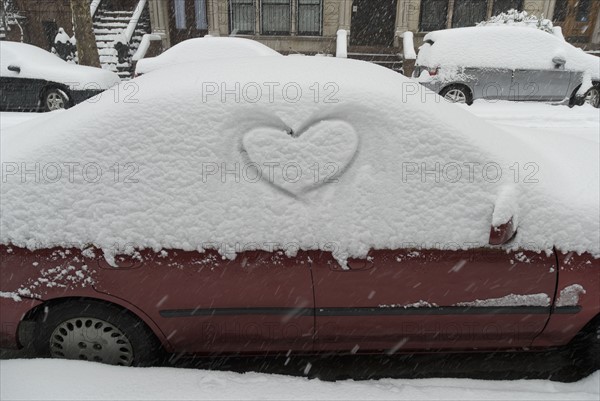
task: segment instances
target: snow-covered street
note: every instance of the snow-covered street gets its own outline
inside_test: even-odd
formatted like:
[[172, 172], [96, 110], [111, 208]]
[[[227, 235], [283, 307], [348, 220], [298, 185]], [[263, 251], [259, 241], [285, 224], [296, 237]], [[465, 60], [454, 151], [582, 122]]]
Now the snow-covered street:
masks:
[[576, 383], [562, 383], [539, 380], [489, 381], [465, 379], [387, 379], [372, 381], [351, 381], [325, 382], [315, 379], [253, 373], [237, 373], [167, 368], [125, 368], [78, 361], [44, 360], [14, 360], [0, 362], [1, 400], [105, 400], [109, 399], [134, 400], [309, 400], [463, 400], [598, 400], [600, 396], [600, 371]]

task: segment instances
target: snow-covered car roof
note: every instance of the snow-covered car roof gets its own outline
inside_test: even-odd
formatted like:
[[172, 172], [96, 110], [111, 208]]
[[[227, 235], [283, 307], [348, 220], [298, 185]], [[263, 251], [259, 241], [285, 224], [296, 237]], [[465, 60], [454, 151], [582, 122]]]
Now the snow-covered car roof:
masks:
[[[526, 249], [589, 252], [600, 257], [598, 145], [572, 137], [553, 137], [543, 144], [494, 127], [427, 90], [411, 96], [421, 85], [390, 70], [362, 61], [317, 57], [244, 58], [243, 69], [227, 60], [206, 61], [200, 71], [195, 64], [178, 65], [139, 77], [136, 102], [115, 103], [111, 96], [102, 96], [98, 102], [80, 104], [39, 124], [34, 120], [10, 128], [0, 137], [2, 162], [6, 172], [1, 189], [0, 243], [34, 248], [67, 245], [83, 247], [91, 243], [109, 253], [115, 246], [190, 250], [216, 248], [227, 257], [242, 250], [282, 248], [293, 254], [298, 248], [331, 250], [340, 261], [349, 256], [364, 257], [370, 249], [394, 249], [404, 247], [476, 248], [487, 245], [492, 223], [496, 227], [512, 218], [519, 230], [512, 245]], [[20, 172], [34, 169], [39, 163], [38, 183]], [[514, 165], [520, 163], [522, 174], [515, 180]]]
[[[0, 76], [5, 77], [39, 79], [61, 83], [72, 89], [107, 89], [119, 83], [120, 79], [118, 75], [110, 71], [99, 68], [71, 64], [48, 52], [38, 47], [22, 43], [6, 41], [0, 41]], [[21, 68], [18, 74], [8, 70], [8, 65], [14, 65]]]
[[199, 62], [203, 62], [207, 60], [227, 58], [261, 57], [276, 56], [281, 56], [281, 54], [263, 44], [253, 40], [243, 38], [227, 37], [213, 37], [207, 36], [200, 38], [188, 39], [168, 49], [163, 53], [158, 56], [146, 58], [139, 60], [136, 65], [136, 74], [141, 75], [160, 68], [183, 63]]
[[575, 47], [553, 34], [529, 27], [517, 26], [487, 26], [483, 27], [475, 27], [457, 28], [431, 32], [424, 36], [424, 44], [420, 47], [416, 64], [433, 68], [441, 66], [462, 66], [486, 68], [527, 69], [551, 69], [555, 67], [552, 59], [558, 55], [566, 59], [565, 69], [584, 72], [588, 72], [594, 80], [600, 79], [600, 58], [587, 54], [581, 49]]

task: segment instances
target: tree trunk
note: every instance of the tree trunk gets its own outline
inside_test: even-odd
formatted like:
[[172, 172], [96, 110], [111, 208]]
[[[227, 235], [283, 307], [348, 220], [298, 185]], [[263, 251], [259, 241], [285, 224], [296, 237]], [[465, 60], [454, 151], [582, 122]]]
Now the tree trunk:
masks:
[[74, 34], [76, 39], [79, 64], [96, 67], [100, 67], [99, 55], [95, 35], [93, 31], [92, 18], [90, 11], [90, 0], [70, 0], [74, 29]]

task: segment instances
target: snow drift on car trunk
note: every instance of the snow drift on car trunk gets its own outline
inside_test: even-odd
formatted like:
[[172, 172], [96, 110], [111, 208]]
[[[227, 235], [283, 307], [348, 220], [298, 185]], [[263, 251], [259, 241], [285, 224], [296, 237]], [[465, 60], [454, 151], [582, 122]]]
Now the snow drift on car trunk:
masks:
[[0, 242], [33, 248], [93, 244], [110, 253], [138, 248], [218, 249], [229, 258], [242, 250], [283, 248], [292, 255], [297, 248], [332, 250], [338, 259], [365, 256], [370, 248], [437, 247], [452, 249], [486, 246], [491, 224], [498, 225], [513, 217], [519, 232], [510, 246], [528, 249], [590, 252], [600, 256], [598, 212], [598, 151], [583, 140], [555, 137], [540, 152], [530, 140], [497, 129], [426, 90], [410, 96], [419, 85], [387, 69], [359, 61], [308, 57], [268, 57], [252, 59], [205, 62], [201, 72], [193, 65], [173, 67], [134, 80], [140, 86], [135, 102], [115, 102], [113, 96], [103, 96], [96, 104], [86, 103], [38, 123], [30, 121], [2, 134], [3, 181]]

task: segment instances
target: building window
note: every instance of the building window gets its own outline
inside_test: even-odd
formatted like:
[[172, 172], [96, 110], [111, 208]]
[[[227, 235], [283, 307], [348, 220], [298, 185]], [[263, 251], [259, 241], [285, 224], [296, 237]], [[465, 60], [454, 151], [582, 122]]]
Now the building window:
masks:
[[576, 17], [576, 21], [579, 22], [588, 22], [589, 20], [591, 1], [589, 0], [579, 0], [578, 5]]
[[492, 15], [495, 16], [507, 11], [513, 9], [521, 11], [523, 8], [523, 0], [494, 0], [493, 9]]
[[487, 17], [488, 0], [454, 0], [454, 9], [452, 19], [452, 27], [462, 27], [473, 26], [480, 22], [485, 21]]
[[554, 21], [561, 22], [565, 21], [568, 11], [568, 0], [556, 0], [553, 17]]
[[187, 28], [186, 21], [186, 9], [185, 0], [174, 0], [174, 7], [175, 25], [176, 29], [182, 30]]
[[195, 0], [195, 6], [196, 28], [198, 30], [208, 30], [208, 24], [206, 8], [206, 0]]
[[299, 35], [306, 35], [317, 36], [322, 34], [322, 0], [297, 0], [298, 2], [297, 16], [298, 32]]
[[261, 0], [261, 32], [266, 35], [290, 35], [291, 9], [291, 0]]
[[447, 27], [448, 0], [422, 0], [420, 12], [420, 30], [426, 32], [444, 29]]
[[229, 0], [230, 10], [230, 32], [233, 34], [253, 34], [255, 30], [255, 0]]

